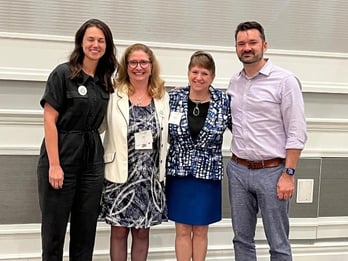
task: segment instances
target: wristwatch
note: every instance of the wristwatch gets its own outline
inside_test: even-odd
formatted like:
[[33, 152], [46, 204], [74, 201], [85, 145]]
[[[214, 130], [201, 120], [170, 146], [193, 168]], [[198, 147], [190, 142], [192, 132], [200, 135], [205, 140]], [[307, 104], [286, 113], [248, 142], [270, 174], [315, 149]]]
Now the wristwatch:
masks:
[[293, 168], [286, 168], [282, 171], [286, 173], [287, 173], [287, 174], [292, 176], [293, 175], [295, 174], [295, 169]]

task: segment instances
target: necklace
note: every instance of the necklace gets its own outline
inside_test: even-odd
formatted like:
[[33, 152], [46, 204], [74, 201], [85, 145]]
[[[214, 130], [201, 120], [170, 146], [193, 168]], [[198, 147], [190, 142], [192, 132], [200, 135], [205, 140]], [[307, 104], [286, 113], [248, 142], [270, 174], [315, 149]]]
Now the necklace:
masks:
[[146, 95], [146, 92], [144, 95], [140, 96], [135, 96], [136, 102], [136, 106], [141, 106], [142, 105], [142, 101], [143, 99]]
[[195, 107], [194, 107], [192, 112], [193, 116], [197, 117], [198, 116], [200, 115], [200, 110], [199, 105], [210, 100], [210, 94], [209, 92], [209, 96], [205, 98], [201, 99], [193, 99], [189, 97], [190, 100], [194, 103], [195, 103]]
[[137, 106], [141, 106], [142, 100], [145, 95], [141, 96], [143, 97], [136, 97], [137, 101]]
[[200, 112], [200, 110], [198, 106], [200, 103], [201, 105], [201, 101], [197, 100], [191, 100], [195, 103], [195, 107], [193, 108], [193, 112], [192, 112], [194, 116], [197, 116], [195, 117], [199, 116]]

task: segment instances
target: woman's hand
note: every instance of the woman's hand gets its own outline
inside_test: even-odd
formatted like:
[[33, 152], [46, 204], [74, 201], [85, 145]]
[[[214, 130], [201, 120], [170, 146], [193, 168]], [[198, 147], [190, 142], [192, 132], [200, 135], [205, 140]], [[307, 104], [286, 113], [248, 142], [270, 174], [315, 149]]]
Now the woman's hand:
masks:
[[64, 173], [60, 165], [56, 165], [58, 166], [50, 166], [49, 171], [49, 182], [54, 189], [61, 189], [63, 186], [64, 177]]

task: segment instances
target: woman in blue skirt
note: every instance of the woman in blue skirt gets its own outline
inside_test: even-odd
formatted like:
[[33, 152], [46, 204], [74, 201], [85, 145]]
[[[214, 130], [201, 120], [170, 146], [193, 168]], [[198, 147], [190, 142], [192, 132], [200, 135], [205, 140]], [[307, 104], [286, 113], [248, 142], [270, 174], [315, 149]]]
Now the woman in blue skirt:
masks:
[[221, 220], [221, 196], [223, 171], [222, 150], [223, 134], [227, 127], [231, 129], [232, 123], [230, 109], [230, 98], [223, 92], [211, 86], [215, 76], [215, 64], [211, 54], [201, 51], [197, 51], [191, 57], [188, 67], [188, 74], [189, 86], [182, 88], [174, 89], [169, 92], [170, 98], [170, 115], [169, 124], [170, 146], [168, 154], [167, 166], [166, 189], [168, 216], [170, 220], [175, 221], [176, 234], [175, 245], [177, 261], [188, 261], [192, 259], [196, 261], [205, 260], [207, 249], [207, 241], [208, 225]]

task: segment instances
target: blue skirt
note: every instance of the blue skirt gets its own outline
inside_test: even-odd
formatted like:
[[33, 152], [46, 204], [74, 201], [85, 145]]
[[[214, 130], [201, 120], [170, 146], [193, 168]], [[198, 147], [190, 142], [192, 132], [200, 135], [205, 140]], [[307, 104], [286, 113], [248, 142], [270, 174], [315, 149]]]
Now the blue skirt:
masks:
[[183, 177], [173, 176], [166, 176], [166, 189], [165, 187], [167, 201], [168, 215], [169, 219], [178, 223], [193, 225], [207, 225], [221, 220], [222, 206], [222, 180], [209, 180], [196, 178], [191, 175]]

